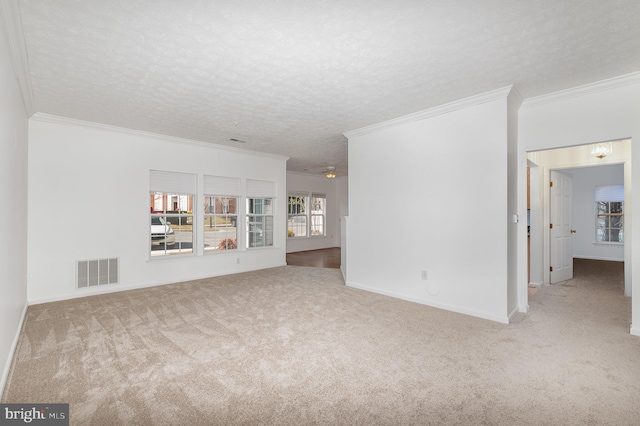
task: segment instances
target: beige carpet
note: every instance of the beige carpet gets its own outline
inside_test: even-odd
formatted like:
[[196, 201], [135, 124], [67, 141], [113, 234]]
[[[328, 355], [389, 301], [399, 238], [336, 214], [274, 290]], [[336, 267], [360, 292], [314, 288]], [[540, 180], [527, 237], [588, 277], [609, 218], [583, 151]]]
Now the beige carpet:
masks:
[[345, 287], [339, 270], [288, 266], [280, 268], [30, 307], [2, 402], [69, 402], [72, 424], [115, 425], [241, 424], [248, 425], [500, 424], [519, 425], [637, 424], [640, 414], [640, 338], [629, 335], [630, 300], [622, 295], [622, 264], [576, 261], [576, 278], [559, 285], [540, 288], [530, 300], [531, 311], [508, 326]]

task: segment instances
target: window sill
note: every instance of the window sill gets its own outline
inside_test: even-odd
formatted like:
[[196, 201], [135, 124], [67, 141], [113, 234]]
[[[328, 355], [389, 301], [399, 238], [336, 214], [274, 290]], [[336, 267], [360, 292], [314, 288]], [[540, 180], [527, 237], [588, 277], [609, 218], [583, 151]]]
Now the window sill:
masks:
[[193, 252], [191, 253], [173, 254], [161, 255], [153, 256], [149, 255], [148, 261], [154, 261], [164, 259], [171, 259], [184, 258], [195, 257], [198, 255], [197, 254]]
[[239, 249], [227, 249], [225, 250], [205, 250], [202, 255], [206, 256], [211, 255], [221, 255], [226, 253], [227, 254], [236, 254], [242, 251]]
[[324, 235], [312, 235], [310, 236], [301, 236], [287, 237], [287, 240], [299, 240], [312, 239], [325, 238], [328, 236]]
[[611, 246], [624, 246], [624, 242], [593, 242], [592, 244], [596, 245]]
[[264, 250], [269, 250], [276, 249], [279, 247], [273, 246], [264, 246], [260, 247], [247, 247], [245, 251]]

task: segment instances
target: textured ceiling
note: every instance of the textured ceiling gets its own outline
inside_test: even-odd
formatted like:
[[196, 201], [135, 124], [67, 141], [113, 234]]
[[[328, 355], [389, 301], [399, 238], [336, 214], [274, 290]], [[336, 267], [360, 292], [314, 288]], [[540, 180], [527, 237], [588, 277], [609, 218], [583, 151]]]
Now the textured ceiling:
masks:
[[[347, 173], [347, 143], [341, 133], [512, 84], [527, 98], [640, 70], [640, 0], [330, 0], [222, 1], [200, 0], [19, 0], [36, 111], [117, 126], [289, 156], [288, 170], [318, 172], [333, 164], [342, 175]], [[230, 142], [234, 137], [247, 143]]]

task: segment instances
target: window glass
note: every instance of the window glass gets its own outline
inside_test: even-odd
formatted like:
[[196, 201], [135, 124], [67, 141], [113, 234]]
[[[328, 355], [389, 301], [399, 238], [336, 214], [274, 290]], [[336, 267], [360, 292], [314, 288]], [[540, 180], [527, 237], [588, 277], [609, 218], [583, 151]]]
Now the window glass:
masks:
[[211, 252], [221, 250], [232, 250], [237, 249], [237, 231], [238, 197], [226, 197], [207, 195], [204, 199], [203, 212], [204, 210], [204, 252]]
[[150, 192], [150, 250], [153, 257], [159, 256], [189, 254], [193, 253], [193, 196], [189, 195], [164, 192]]
[[273, 206], [275, 201], [271, 198], [247, 198], [247, 213], [246, 222], [247, 220], [246, 230], [247, 236], [246, 247], [251, 248], [273, 246], [274, 242], [273, 236], [274, 228], [274, 219], [273, 215], [274, 211]]
[[624, 189], [623, 185], [609, 185], [607, 186], [597, 186], [595, 193], [596, 205], [595, 238], [597, 242], [624, 243]]
[[324, 236], [326, 232], [325, 226], [326, 208], [326, 196], [323, 194], [310, 194], [312, 193], [300, 194], [290, 193], [288, 197], [288, 211], [287, 234], [289, 238]]
[[325, 236], [325, 213], [326, 197], [324, 196], [315, 195], [311, 197], [311, 236]]
[[307, 236], [307, 214], [306, 201], [307, 197], [304, 195], [289, 195], [288, 200], [288, 220], [287, 231], [288, 237], [303, 237]]

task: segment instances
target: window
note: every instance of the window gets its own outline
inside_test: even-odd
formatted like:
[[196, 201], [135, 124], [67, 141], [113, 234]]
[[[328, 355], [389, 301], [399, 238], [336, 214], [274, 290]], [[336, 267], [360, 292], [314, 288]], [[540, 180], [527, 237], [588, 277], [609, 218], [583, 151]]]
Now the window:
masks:
[[204, 252], [212, 252], [222, 250], [234, 250], [238, 248], [238, 243], [237, 239], [238, 235], [237, 229], [238, 223], [238, 207], [240, 188], [240, 179], [214, 176], [204, 176], [204, 203], [203, 207], [204, 217], [203, 225], [204, 229]]
[[247, 248], [264, 247], [273, 246], [273, 226], [274, 220], [273, 203], [273, 199], [269, 198], [247, 198]]
[[237, 215], [238, 197], [231, 197], [204, 196], [204, 251], [228, 250], [237, 248]]
[[306, 202], [307, 198], [306, 195], [294, 194], [290, 194], [288, 197], [288, 230], [287, 228], [288, 237], [303, 237], [307, 236], [307, 215]]
[[191, 195], [157, 192], [151, 192], [151, 255], [156, 256], [193, 253], [193, 216], [192, 212], [193, 196]]
[[326, 196], [322, 194], [312, 194], [311, 199], [311, 230], [310, 232], [311, 236], [325, 236], [325, 216]]
[[288, 220], [287, 233], [288, 237], [324, 236], [326, 231], [325, 227], [326, 205], [326, 196], [323, 194], [308, 194], [290, 193], [288, 197]]
[[247, 179], [246, 220], [246, 248], [270, 247], [274, 245], [274, 211], [276, 191], [276, 183], [272, 182]]
[[596, 214], [596, 242], [624, 243], [624, 230], [624, 189], [623, 185], [608, 185], [606, 186], [597, 186], [595, 192]]
[[155, 257], [170, 255], [193, 254], [193, 201], [196, 184], [196, 175], [151, 170], [150, 175], [150, 194], [149, 198], [150, 212], [150, 256]]

